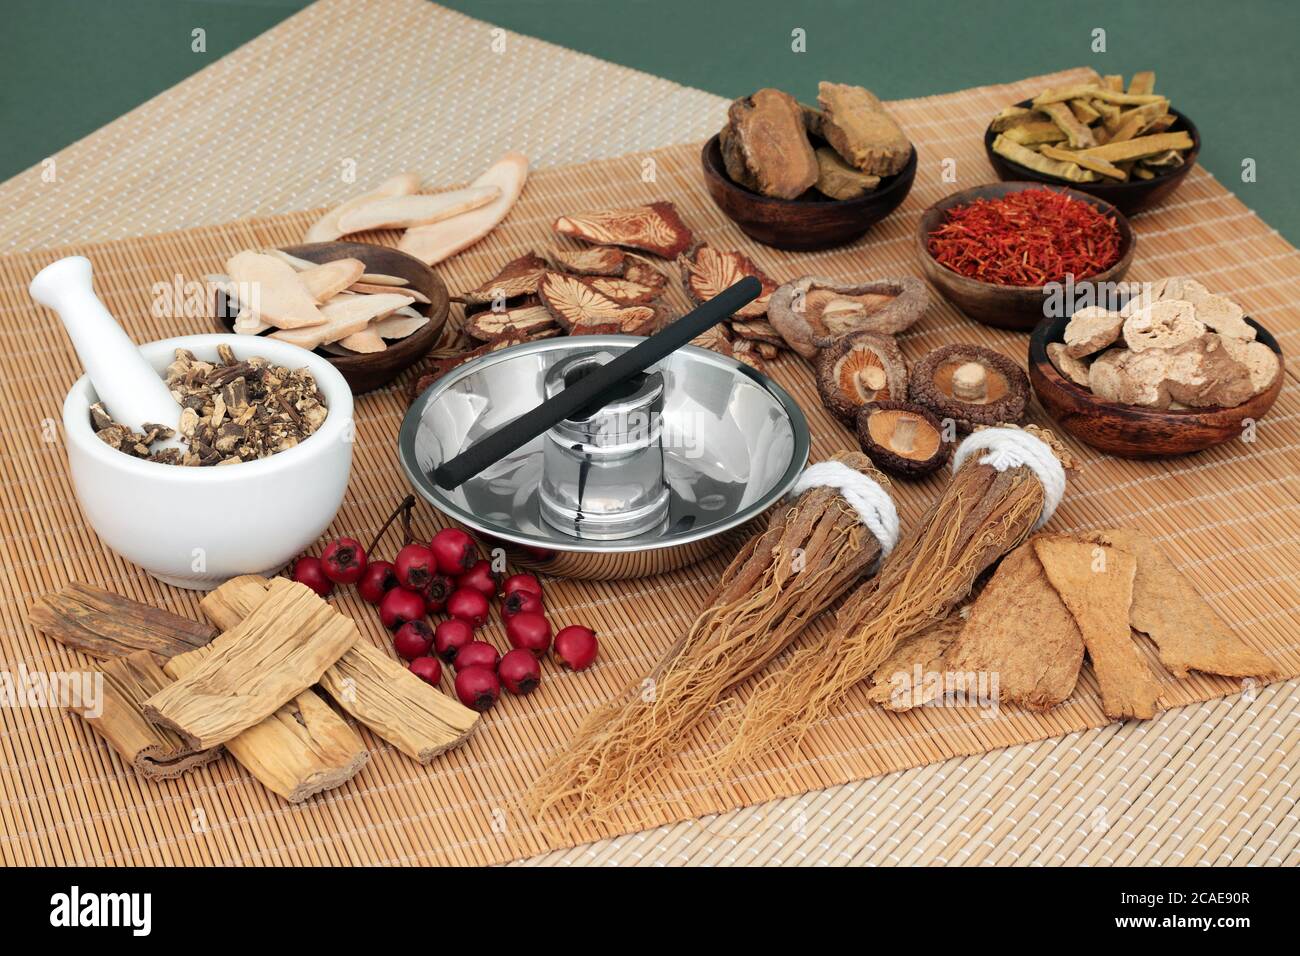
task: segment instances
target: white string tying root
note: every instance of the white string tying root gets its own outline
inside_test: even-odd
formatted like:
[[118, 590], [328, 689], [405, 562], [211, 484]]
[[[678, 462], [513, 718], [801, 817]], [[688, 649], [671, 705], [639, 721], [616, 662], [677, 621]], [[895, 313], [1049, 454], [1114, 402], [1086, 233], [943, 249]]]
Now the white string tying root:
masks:
[[899, 517], [893, 500], [881, 485], [867, 475], [839, 461], [829, 460], [807, 466], [789, 494], [795, 498], [810, 488], [824, 486], [836, 489], [855, 510], [863, 524], [869, 529], [880, 545], [882, 560], [888, 556], [898, 542], [900, 531]]
[[992, 467], [1000, 472], [1012, 467], [1023, 466], [1029, 468], [1039, 480], [1044, 490], [1044, 506], [1033, 530], [1038, 530], [1051, 518], [1063, 498], [1066, 485], [1066, 478], [1063, 466], [1047, 444], [1031, 434], [1016, 428], [987, 428], [971, 434], [959, 444], [952, 458], [952, 469], [955, 474], [968, 458], [979, 450], [987, 452], [978, 462]]

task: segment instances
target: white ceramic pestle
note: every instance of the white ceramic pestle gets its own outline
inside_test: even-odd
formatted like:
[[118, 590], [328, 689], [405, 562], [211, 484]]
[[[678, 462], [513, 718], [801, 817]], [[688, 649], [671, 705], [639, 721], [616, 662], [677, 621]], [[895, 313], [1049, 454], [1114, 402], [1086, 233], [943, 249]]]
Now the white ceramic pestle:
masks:
[[[35, 301], [57, 312], [75, 348], [82, 365], [98, 397], [114, 420], [139, 432], [144, 423], [160, 424], [176, 430], [182, 410], [163, 381], [94, 292], [91, 261], [81, 256], [71, 256], [56, 261], [40, 271], [31, 282], [29, 291]], [[182, 447], [178, 438], [158, 442], [156, 448]]]

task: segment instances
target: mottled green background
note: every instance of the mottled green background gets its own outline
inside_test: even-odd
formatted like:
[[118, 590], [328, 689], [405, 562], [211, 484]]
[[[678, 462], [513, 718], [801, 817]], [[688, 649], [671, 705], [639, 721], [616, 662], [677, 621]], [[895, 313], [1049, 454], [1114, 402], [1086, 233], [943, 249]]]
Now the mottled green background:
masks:
[[[1300, 190], [1296, 189], [1300, 135], [1295, 119], [1300, 80], [1300, 4], [1294, 0], [1106, 0], [1102, 2], [963, 2], [931, 0], [811, 0], [451, 0], [447, 5], [499, 25], [729, 97], [772, 85], [810, 99], [820, 78], [866, 84], [885, 99], [933, 94], [1080, 65], [1092, 65], [1102, 73], [1154, 68], [1160, 89], [1197, 122], [1203, 137], [1201, 162], [1294, 243], [1300, 242]], [[0, 11], [0, 177], [12, 176], [182, 79], [303, 7], [299, 0], [2, 0]], [[189, 32], [198, 25], [207, 30], [207, 53], [191, 53]], [[795, 26], [807, 31], [807, 52], [792, 53], [790, 37]], [[1257, 161], [1257, 183], [1241, 182], [1241, 161], [1248, 157]], [[1092, 53], [1092, 31], [1106, 30], [1106, 53]]]

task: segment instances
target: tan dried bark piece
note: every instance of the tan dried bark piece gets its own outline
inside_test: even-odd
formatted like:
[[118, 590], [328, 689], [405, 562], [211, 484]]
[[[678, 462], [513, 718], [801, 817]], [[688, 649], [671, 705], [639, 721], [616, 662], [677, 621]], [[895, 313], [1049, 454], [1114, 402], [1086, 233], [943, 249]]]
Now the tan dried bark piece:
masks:
[[671, 260], [693, 245], [693, 237], [672, 202], [660, 201], [645, 205], [560, 217], [553, 222], [553, 230], [558, 234], [597, 245], [611, 245], [643, 250]]
[[863, 172], [851, 166], [832, 148], [823, 146], [815, 149], [815, 157], [818, 167], [818, 173], [815, 188], [824, 195], [837, 200], [848, 200], [860, 197], [877, 188], [881, 177]]
[[137, 651], [130, 654], [105, 661], [100, 669], [104, 679], [97, 716], [82, 708], [76, 711], [136, 772], [147, 779], [169, 779], [219, 758], [223, 752], [219, 747], [197, 752], [170, 729], [154, 724], [145, 717], [141, 707], [145, 700], [172, 682], [148, 651]]
[[1103, 713], [1114, 719], [1155, 717], [1160, 697], [1159, 683], [1143, 658], [1129, 628], [1129, 614], [1132, 603], [1136, 561], [1128, 552], [1056, 534], [1035, 537], [1032, 545], [1048, 579], [1078, 624], [1101, 690]]
[[1067, 354], [1074, 358], [1080, 358], [1097, 352], [1109, 346], [1118, 340], [1125, 320], [1124, 316], [1098, 306], [1089, 306], [1075, 312], [1071, 317], [1064, 332], [1064, 340]]
[[[197, 667], [146, 701], [145, 712], [149, 717], [174, 729], [196, 749], [206, 749], [230, 740], [274, 714], [282, 706], [314, 685], [328, 666], [336, 661], [359, 637], [354, 623], [338, 614], [306, 586], [284, 579], [275, 579], [264, 602], [242, 622], [210, 643]], [[176, 658], [165, 666], [166, 673], [177, 676]]]
[[707, 301], [746, 276], [756, 277], [762, 285], [762, 295], [736, 312], [733, 317], [740, 319], [758, 318], [766, 315], [771, 294], [777, 289], [778, 283], [763, 272], [749, 257], [738, 251], [716, 249], [705, 243], [700, 243], [689, 253], [677, 259], [687, 292], [696, 303]]
[[1045, 710], [1063, 702], [1073, 693], [1084, 656], [1084, 639], [1074, 618], [1048, 580], [1031, 543], [1025, 543], [1006, 556], [972, 606], [964, 628], [950, 648], [940, 669], [966, 673], [998, 673], [1000, 701]]
[[318, 305], [327, 302], [343, 291], [353, 286], [365, 271], [364, 262], [354, 258], [341, 258], [298, 272], [298, 278]]
[[777, 89], [766, 88], [732, 102], [728, 112], [730, 134], [749, 174], [761, 194], [777, 198], [792, 199], [804, 193], [817, 181], [819, 167], [807, 134], [800, 105], [791, 95]]
[[902, 641], [876, 670], [872, 677], [872, 685], [866, 695], [868, 700], [879, 704], [889, 711], [901, 712], [928, 704], [939, 697], [941, 688], [934, 682], [926, 679], [927, 674], [943, 673], [945, 653], [962, 631], [964, 622], [960, 615], [954, 612], [936, 624]]
[[227, 273], [237, 287], [252, 291], [256, 298], [255, 302], [240, 302], [241, 306], [251, 311], [263, 321], [282, 329], [294, 329], [319, 325], [325, 322], [316, 302], [292, 267], [282, 260], [270, 255], [244, 250], [226, 261]]
[[484, 304], [499, 299], [506, 300], [537, 293], [538, 284], [549, 267], [546, 261], [530, 251], [504, 264], [497, 274], [477, 287], [463, 294], [462, 299], [466, 304]]
[[337, 240], [343, 235], [338, 226], [339, 217], [371, 201], [382, 198], [416, 193], [420, 187], [420, 177], [413, 173], [403, 173], [386, 180], [373, 190], [348, 200], [326, 214], [306, 232], [305, 241], [311, 243]]
[[541, 281], [538, 291], [543, 302], [559, 324], [570, 334], [616, 334], [643, 335], [652, 330], [658, 319], [658, 310], [645, 306], [625, 306], [595, 290], [582, 278], [548, 271]]
[[1087, 149], [1087, 155], [1092, 158], [1103, 159], [1112, 163], [1141, 159], [1158, 155], [1170, 150], [1190, 150], [1194, 144], [1189, 134], [1185, 131], [1178, 131], [1146, 135], [1123, 141], [1109, 143]]
[[373, 230], [407, 228], [440, 222], [484, 206], [501, 197], [501, 187], [493, 185], [468, 187], [434, 194], [398, 196], [374, 199], [344, 213], [338, 220], [338, 227], [345, 235]]
[[621, 249], [614, 247], [595, 247], [583, 249], [553, 249], [550, 257], [559, 270], [579, 275], [600, 276], [623, 276], [627, 262], [627, 257]]
[[528, 158], [519, 153], [511, 152], [506, 154], [472, 183], [472, 187], [497, 187], [501, 194], [488, 204], [445, 221], [409, 229], [400, 240], [398, 248], [429, 265], [434, 265], [466, 249], [487, 235], [505, 218], [523, 190], [528, 170]]
[[395, 292], [373, 295], [339, 295], [321, 307], [321, 312], [326, 321], [323, 325], [301, 329], [280, 330], [271, 334], [271, 338], [292, 343], [308, 349], [314, 349], [324, 344], [336, 342], [366, 329], [372, 321], [383, 317], [402, 307], [410, 305], [414, 300], [409, 296]]
[[1083, 149], [1098, 145], [1091, 129], [1077, 118], [1066, 102], [1058, 102], [1045, 105], [1041, 108], [1066, 135], [1071, 149]]
[[39, 598], [30, 609], [28, 621], [41, 632], [64, 645], [101, 660], [117, 658], [143, 650], [167, 658], [204, 646], [218, 633], [210, 626], [122, 596], [73, 581], [59, 591]]
[[1133, 628], [1148, 635], [1156, 645], [1161, 662], [1177, 677], [1184, 678], [1193, 670], [1233, 677], [1268, 677], [1277, 673], [1277, 669], [1267, 658], [1245, 645], [1196, 591], [1191, 581], [1180, 572], [1150, 537], [1140, 532], [1120, 529], [1104, 529], [1089, 535], [1090, 539], [1127, 553], [1137, 560], [1129, 622]]
[[821, 134], [847, 162], [863, 172], [883, 177], [897, 174], [906, 166], [911, 154], [911, 144], [899, 126], [885, 110], [881, 101], [869, 91], [861, 87], [822, 81], [819, 85], [818, 100], [822, 113]]
[[[480, 715], [421, 681], [406, 668], [366, 642], [360, 640], [321, 677], [322, 687], [351, 715], [406, 754], [424, 765], [438, 754], [464, 741], [477, 728]], [[203, 599], [200, 606], [214, 621], [232, 626], [255, 611], [266, 598], [267, 579], [250, 575], [230, 580]]]
[[1052, 364], [1062, 375], [1075, 384], [1085, 387], [1089, 386], [1089, 366], [1081, 360], [1070, 355], [1065, 344], [1057, 342], [1047, 343], [1046, 350], [1047, 354]]
[[1064, 162], [1046, 157], [1034, 149], [1016, 142], [1006, 134], [998, 134], [991, 147], [994, 152], [1014, 162], [1041, 173], [1071, 182], [1094, 182], [1100, 179], [1100, 175], [1079, 165], [1075, 162]]

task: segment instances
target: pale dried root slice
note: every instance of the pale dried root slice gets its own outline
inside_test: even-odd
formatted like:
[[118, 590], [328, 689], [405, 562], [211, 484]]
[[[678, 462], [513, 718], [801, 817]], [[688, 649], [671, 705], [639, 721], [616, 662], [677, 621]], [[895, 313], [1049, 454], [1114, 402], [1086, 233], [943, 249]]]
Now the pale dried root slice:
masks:
[[768, 305], [768, 318], [790, 348], [807, 358], [813, 358], [819, 348], [850, 332], [862, 331], [893, 335], [908, 329], [922, 317], [929, 305], [930, 299], [926, 284], [916, 277], [887, 278], [854, 284], [847, 284], [822, 276], [803, 276], [779, 287], [773, 292]]
[[498, 312], [494, 310], [481, 311], [469, 317], [465, 325], [465, 331], [474, 338], [483, 342], [493, 342], [505, 336], [530, 336], [534, 333], [555, 326], [556, 320], [549, 309], [542, 305], [527, 305]]
[[1191, 670], [1233, 677], [1269, 677], [1277, 672], [1275, 665], [1262, 655], [1248, 647], [1199, 595], [1188, 577], [1182, 574], [1149, 536], [1137, 531], [1118, 529], [1105, 529], [1088, 535], [1089, 540], [1111, 546], [1129, 554], [1137, 561], [1129, 623], [1133, 628], [1148, 635], [1157, 646], [1159, 659], [1176, 677], [1185, 678]]
[[1100, 686], [1103, 712], [1113, 719], [1149, 719], [1155, 717], [1160, 701], [1159, 682], [1143, 658], [1128, 626], [1137, 561], [1124, 551], [1059, 535], [1044, 535], [1033, 539], [1033, 547], [1047, 578], [1076, 621]]
[[469, 187], [430, 195], [404, 195], [371, 200], [341, 215], [338, 220], [338, 227], [345, 235], [373, 230], [405, 228], [427, 225], [443, 221], [484, 206], [500, 198], [501, 190], [498, 185]]
[[779, 285], [765, 273], [747, 256], [737, 250], [718, 250], [705, 243], [700, 243], [688, 253], [678, 259], [685, 288], [695, 302], [702, 303], [714, 297], [746, 276], [757, 278], [763, 287], [761, 295], [733, 314], [739, 319], [759, 318], [766, 315], [771, 295]]
[[906, 166], [911, 154], [911, 143], [874, 94], [861, 87], [822, 81], [819, 85], [818, 103], [821, 108], [821, 134], [846, 162], [866, 173], [883, 177], [897, 174]]
[[881, 471], [902, 478], [918, 478], [942, 468], [951, 457], [952, 443], [944, 440], [943, 424], [926, 408], [912, 403], [899, 401], [872, 401], [860, 407], [856, 420], [856, 433], [861, 449]]
[[409, 281], [405, 278], [401, 276], [396, 276], [379, 273], [371, 273], [367, 272], [360, 277], [360, 281], [372, 285], [402, 287], [409, 286]]
[[473, 187], [495, 187], [500, 190], [500, 196], [488, 204], [445, 221], [409, 229], [400, 240], [398, 248], [428, 265], [434, 265], [466, 249], [484, 237], [504, 219], [522, 192], [528, 173], [528, 159], [521, 154], [510, 151], [472, 183]]
[[866, 694], [868, 700], [879, 704], [887, 710], [901, 712], [929, 704], [943, 694], [942, 681], [927, 679], [927, 675], [942, 675], [945, 669], [943, 662], [945, 653], [961, 633], [964, 623], [959, 613], [953, 612], [935, 624], [900, 642], [893, 652], [882, 662], [872, 675], [872, 685]]
[[826, 197], [838, 200], [848, 200], [858, 198], [876, 189], [879, 185], [881, 177], [863, 172], [850, 165], [831, 147], [819, 147], [814, 151], [819, 173], [814, 187]]
[[1070, 355], [1065, 344], [1057, 342], [1047, 343], [1046, 350], [1049, 360], [1059, 373], [1072, 382], [1085, 388], [1089, 387], [1089, 365], [1080, 359]]
[[745, 178], [756, 183], [758, 193], [775, 198], [793, 199], [803, 194], [817, 181], [819, 168], [805, 128], [802, 111], [797, 101], [787, 93], [773, 88], [763, 88], [751, 95], [733, 101], [728, 111], [729, 131], [748, 172]]
[[1235, 407], [1257, 393], [1249, 368], [1235, 358], [1222, 337], [1209, 333], [1174, 350], [1164, 368], [1165, 383], [1171, 399], [1189, 407]]
[[317, 304], [323, 304], [342, 292], [354, 286], [365, 271], [364, 262], [354, 258], [342, 258], [299, 271], [298, 277]]
[[541, 278], [549, 269], [547, 261], [530, 251], [502, 265], [495, 275], [477, 287], [466, 292], [460, 297], [466, 304], [483, 304], [498, 301], [503, 302], [523, 296], [536, 294]]
[[1277, 354], [1269, 347], [1258, 341], [1249, 341], [1221, 334], [1221, 344], [1233, 358], [1246, 368], [1253, 394], [1260, 394], [1272, 386], [1281, 372], [1281, 363]]
[[339, 340], [337, 344], [350, 351], [363, 354], [371, 354], [384, 351], [388, 346], [372, 325]]
[[237, 288], [248, 290], [255, 302], [240, 302], [242, 307], [255, 311], [256, 317], [280, 329], [296, 329], [319, 325], [326, 321], [314, 299], [291, 266], [276, 257], [246, 250], [231, 257], [226, 263], [227, 273]]
[[1047, 579], [1032, 543], [1027, 542], [1006, 555], [970, 609], [964, 629], [949, 649], [939, 670], [964, 674], [997, 673], [999, 678], [998, 691], [1001, 702], [1044, 711], [1068, 699], [1075, 688], [1085, 652], [1083, 637], [1071, 613]]
[[570, 334], [614, 334], [643, 335], [653, 330], [658, 323], [659, 313], [655, 308], [644, 306], [626, 306], [597, 291], [581, 278], [548, 271], [543, 277], [537, 290], [544, 304], [561, 327]]
[[999, 353], [974, 345], [955, 344], [933, 350], [916, 363], [910, 373], [909, 399], [928, 408], [941, 419], [953, 419], [959, 429], [969, 430], [976, 425], [1016, 424], [1024, 420], [1029, 394], [1029, 384], [1026, 374], [1018, 365]]
[[408, 307], [403, 307], [384, 317], [373, 322], [371, 328], [383, 338], [389, 340], [398, 340], [408, 337], [429, 323], [429, 317], [413, 311]]
[[416, 193], [420, 187], [421, 181], [419, 175], [412, 173], [403, 173], [386, 180], [373, 190], [349, 200], [327, 213], [307, 231], [303, 241], [310, 243], [338, 240], [344, 234], [339, 228], [338, 224], [340, 217], [373, 200]]
[[1125, 343], [1130, 351], [1139, 352], [1149, 349], [1171, 349], [1196, 339], [1205, 334], [1207, 328], [1196, 316], [1195, 306], [1187, 300], [1161, 300], [1142, 307], [1124, 320], [1122, 332]]
[[859, 410], [868, 403], [903, 399], [908, 389], [908, 366], [892, 337], [868, 332], [856, 332], [842, 337], [818, 353], [816, 365], [818, 392], [826, 408], [851, 427], [855, 424]]
[[628, 261], [626, 254], [618, 247], [594, 247], [581, 249], [553, 249], [549, 255], [554, 266], [560, 271], [587, 276], [623, 276]]
[[1064, 343], [1069, 357], [1079, 358], [1096, 353], [1116, 342], [1120, 335], [1125, 318], [1122, 314], [1096, 306], [1088, 306], [1073, 313], [1064, 331]]
[[431, 300], [425, 295], [412, 287], [398, 287], [390, 285], [376, 284], [358, 281], [347, 287], [346, 291], [361, 294], [388, 294], [400, 289], [401, 294], [411, 297], [416, 302], [422, 304], [430, 304]]
[[414, 300], [408, 296], [395, 293], [380, 295], [341, 295], [322, 306], [321, 311], [327, 321], [322, 325], [300, 329], [282, 330], [272, 333], [270, 337], [312, 350], [326, 344], [336, 342], [364, 330], [373, 321], [388, 315], [397, 309], [411, 304]]
[[597, 245], [611, 245], [642, 250], [672, 260], [688, 249], [693, 243], [692, 233], [682, 220], [674, 204], [665, 200], [640, 206], [559, 217], [553, 222], [553, 229], [557, 234]]

